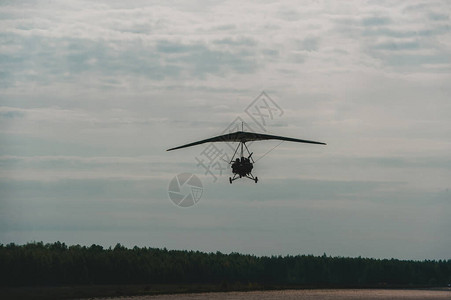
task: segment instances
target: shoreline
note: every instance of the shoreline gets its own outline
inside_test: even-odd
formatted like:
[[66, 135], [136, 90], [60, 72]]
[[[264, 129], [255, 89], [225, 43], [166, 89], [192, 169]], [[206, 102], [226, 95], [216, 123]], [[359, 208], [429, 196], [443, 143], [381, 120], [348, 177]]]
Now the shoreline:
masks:
[[237, 283], [233, 284], [222, 283], [224, 284], [128, 284], [82, 285], [52, 286], [1, 287], [0, 288], [0, 298], [5, 299], [74, 299], [93, 298], [116, 297], [153, 296], [189, 294], [221, 293], [238, 292], [266, 292], [275, 291], [336, 290], [407, 290], [430, 291], [451, 291], [451, 287], [429, 286], [389, 286], [385, 285], [371, 286], [312, 286], [266, 285], [251, 283], [246, 285]]

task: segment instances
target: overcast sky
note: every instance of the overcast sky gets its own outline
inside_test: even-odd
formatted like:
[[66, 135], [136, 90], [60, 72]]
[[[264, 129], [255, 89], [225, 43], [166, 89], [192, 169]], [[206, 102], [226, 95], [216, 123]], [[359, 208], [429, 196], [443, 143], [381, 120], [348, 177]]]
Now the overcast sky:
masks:
[[[411, 259], [451, 259], [451, 42], [450, 1], [399, 1], [211, 1], [0, 1], [0, 243], [38, 241], [89, 244], [164, 247], [172, 249], [251, 253], [259, 255], [309, 254]], [[168, 148], [217, 135], [233, 128], [237, 120], [243, 120], [251, 130], [325, 142], [327, 146], [289, 143], [263, 142], [250, 145], [257, 162], [253, 171], [261, 181], [240, 180], [229, 185], [230, 169], [215, 168], [211, 174], [198, 162], [208, 145], [167, 152]], [[189, 208], [179, 208], [170, 201], [167, 191], [170, 180], [182, 171], [196, 174], [205, 188], [198, 204]], [[259, 95], [265, 91], [275, 114], [264, 123], [252, 110], [263, 106]], [[229, 157], [234, 152], [224, 144], [219, 147]], [[227, 167], [220, 159], [216, 167]]]

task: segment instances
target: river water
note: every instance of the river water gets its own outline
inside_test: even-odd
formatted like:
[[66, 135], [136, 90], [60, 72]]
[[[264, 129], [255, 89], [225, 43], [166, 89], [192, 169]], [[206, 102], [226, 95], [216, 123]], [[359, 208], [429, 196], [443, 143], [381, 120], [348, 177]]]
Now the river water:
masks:
[[153, 300], [173, 300], [177, 299], [188, 300], [199, 299], [203, 300], [210, 299], [221, 299], [236, 300], [247, 299], [258, 300], [281, 299], [322, 300], [335, 299], [333, 300], [356, 299], [374, 300], [387, 299], [418, 300], [422, 299], [429, 300], [442, 299], [451, 300], [451, 289], [433, 290], [399, 290], [377, 289], [326, 289], [322, 290], [298, 290], [266, 291], [237, 292], [215, 293], [205, 293], [183, 294], [169, 295], [147, 296], [124, 297], [116, 298], [108, 298], [110, 299]]

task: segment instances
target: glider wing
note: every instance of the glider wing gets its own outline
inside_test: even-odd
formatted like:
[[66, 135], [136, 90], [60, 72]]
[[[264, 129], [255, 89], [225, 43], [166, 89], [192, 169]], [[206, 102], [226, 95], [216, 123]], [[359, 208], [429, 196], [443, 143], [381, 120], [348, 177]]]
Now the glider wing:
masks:
[[250, 141], [271, 140], [280, 140], [294, 142], [305, 143], [326, 145], [325, 143], [308, 140], [298, 139], [287, 137], [271, 135], [249, 132], [238, 131], [236, 132], [222, 135], [207, 139], [202, 140], [195, 142], [172, 148], [171, 148], [166, 151], [170, 151], [174, 150], [193, 146], [210, 142], [246, 142]]

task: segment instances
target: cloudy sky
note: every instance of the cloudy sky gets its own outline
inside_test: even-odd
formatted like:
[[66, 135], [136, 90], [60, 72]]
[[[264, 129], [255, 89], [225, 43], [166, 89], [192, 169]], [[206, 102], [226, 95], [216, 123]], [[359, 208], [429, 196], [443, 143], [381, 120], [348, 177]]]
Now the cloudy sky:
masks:
[[[0, 243], [36, 241], [110, 245], [117, 244], [259, 254], [263, 255], [308, 254], [413, 259], [451, 259], [451, 83], [451, 3], [447, 1], [262, 1], [258, 3], [233, 1], [38, 1], [0, 1]], [[236, 120], [243, 120], [252, 130], [326, 142], [328, 146], [270, 142], [251, 145], [257, 163], [254, 169], [260, 183], [243, 180], [228, 184], [229, 171], [220, 159], [210, 173], [198, 161], [203, 158], [207, 145], [167, 153], [165, 149], [217, 135], [233, 127]], [[197, 206], [180, 209], [170, 201], [167, 191], [171, 178], [185, 171], [199, 176], [205, 189]], [[258, 97], [263, 90], [280, 109], [263, 123], [251, 110], [264, 107]], [[227, 145], [220, 145], [221, 152], [229, 156], [233, 152]]]

